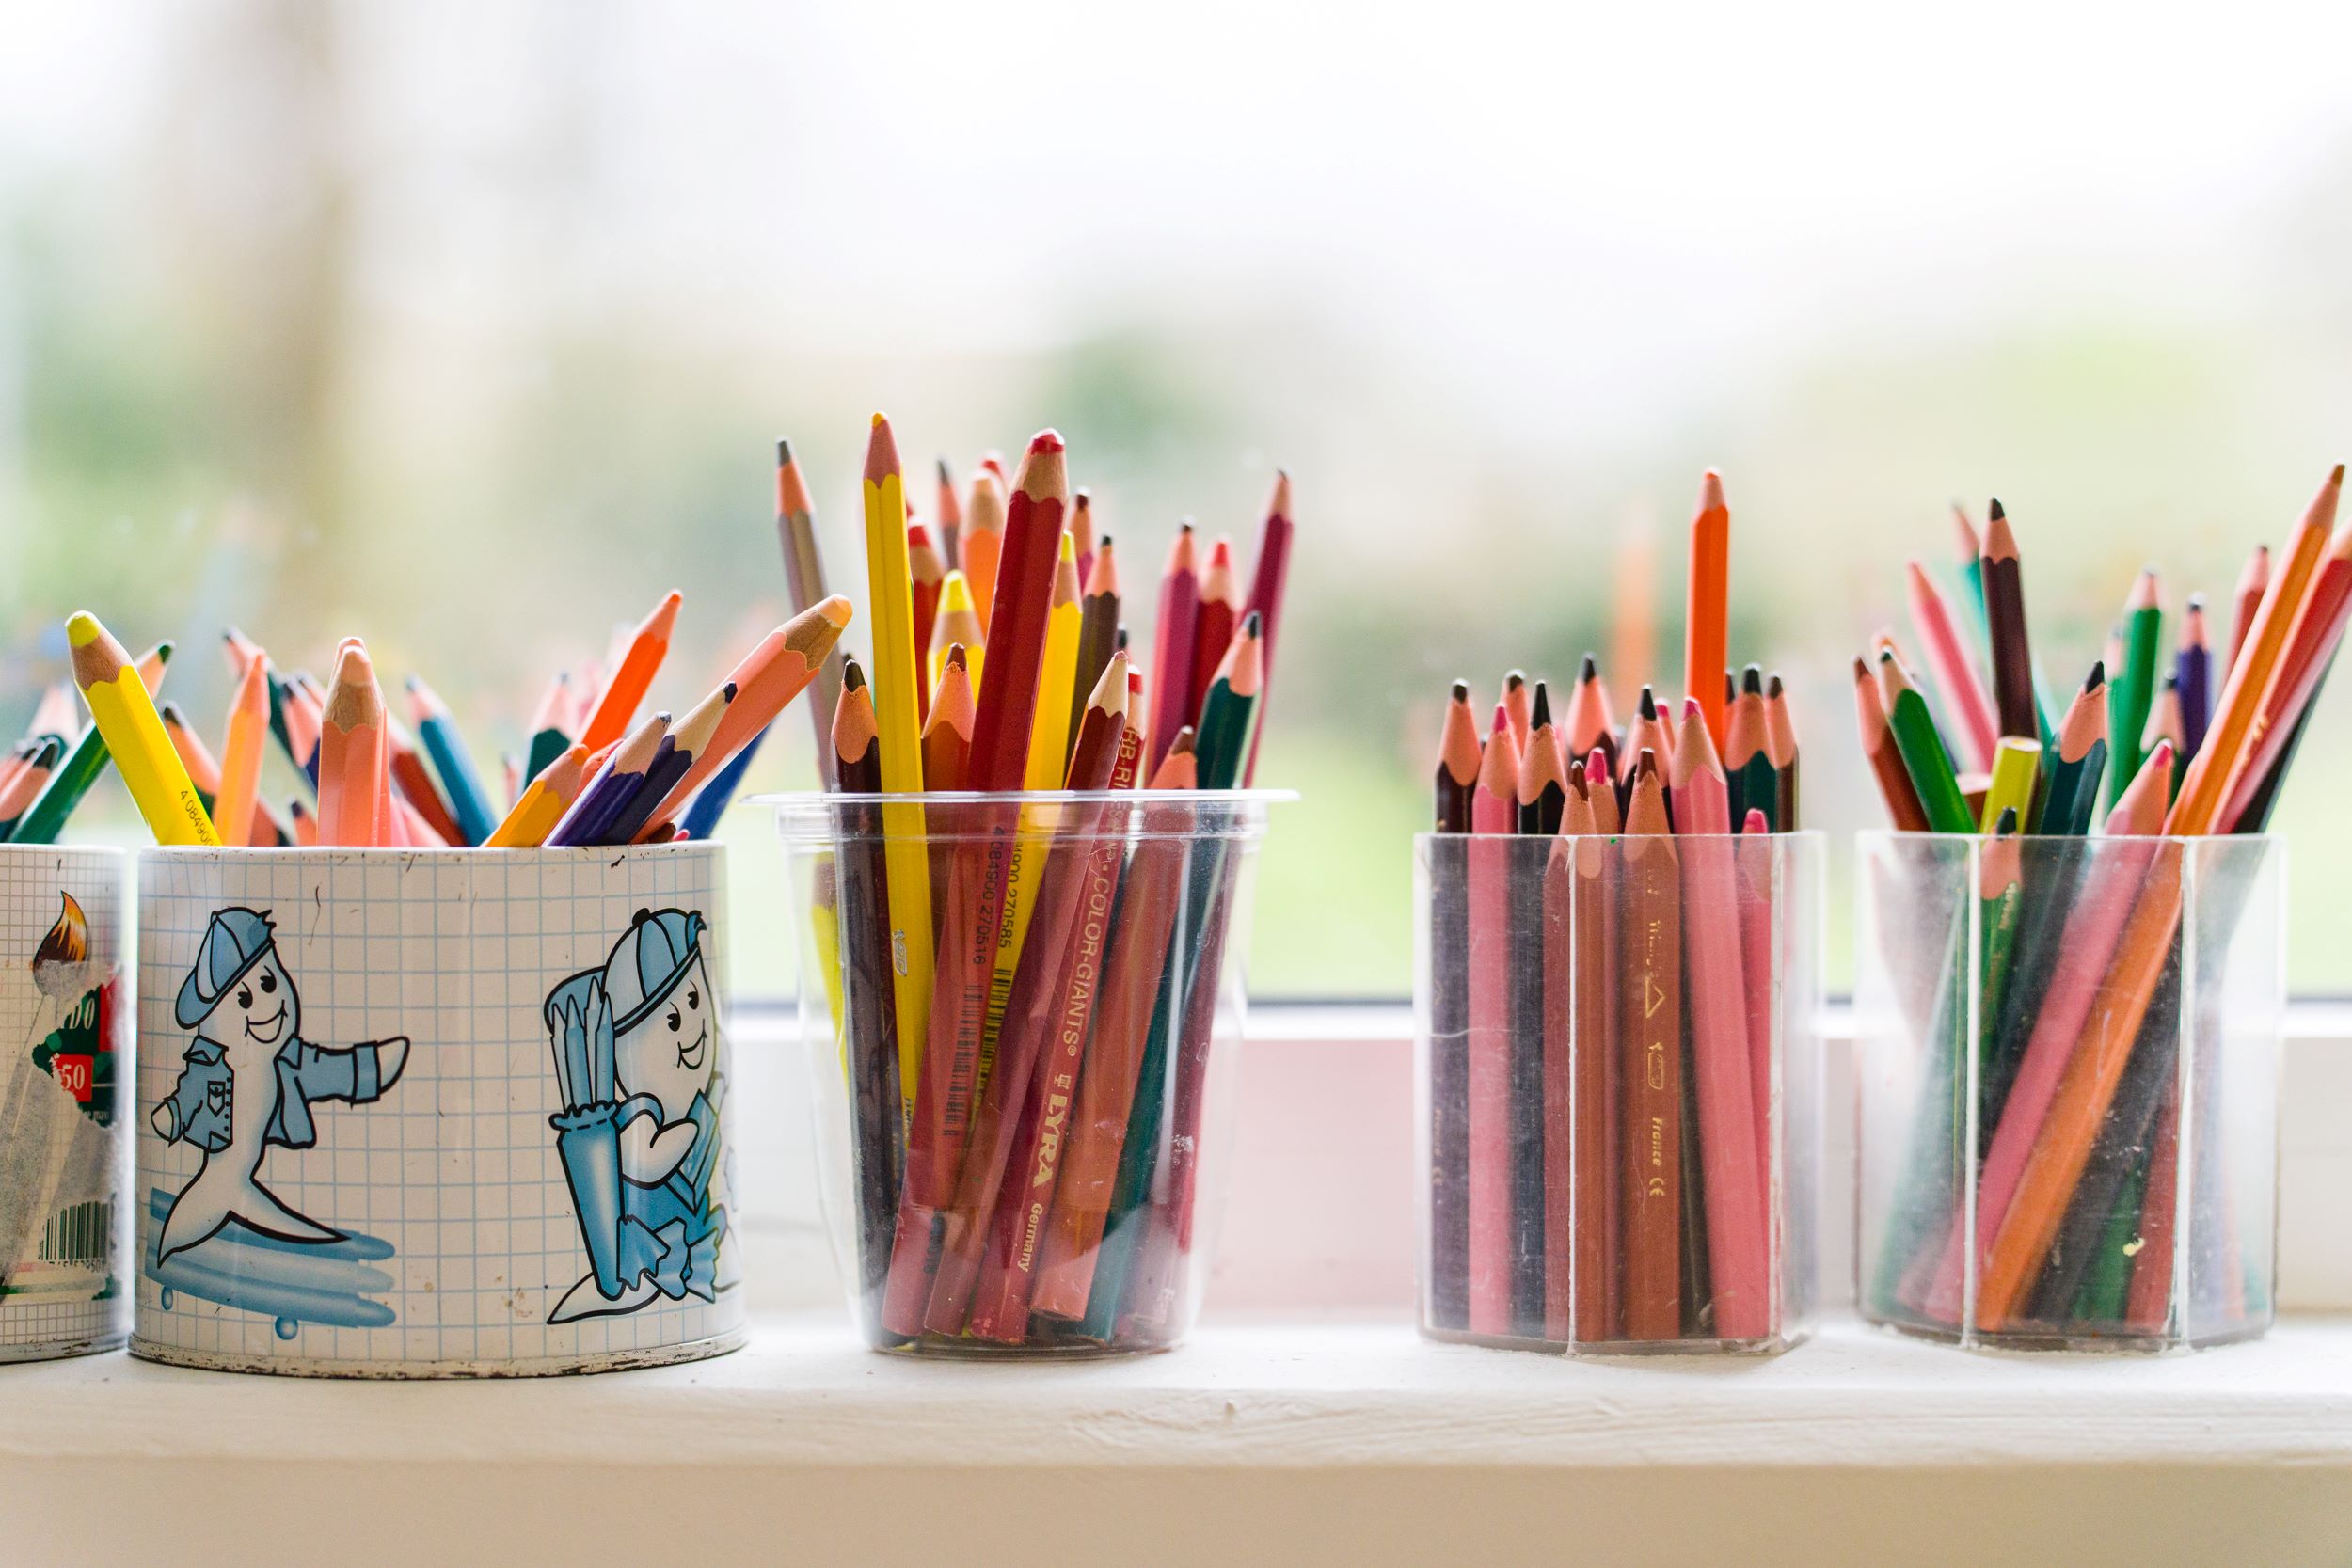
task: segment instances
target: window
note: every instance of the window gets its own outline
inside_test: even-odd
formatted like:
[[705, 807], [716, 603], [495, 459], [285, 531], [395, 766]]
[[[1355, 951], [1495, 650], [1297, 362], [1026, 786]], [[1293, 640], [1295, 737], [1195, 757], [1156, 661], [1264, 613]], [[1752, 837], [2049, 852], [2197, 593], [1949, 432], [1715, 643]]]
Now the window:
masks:
[[[1656, 669], [1673, 661], [1681, 527], [1702, 465], [1722, 467], [1735, 515], [1735, 654], [1782, 669], [1799, 694], [1806, 818], [1835, 832], [1879, 819], [1852, 738], [1845, 659], [1902, 609], [1901, 561], [1947, 549], [1946, 499], [2000, 494], [2025, 539], [2036, 634], [2053, 683], [2080, 675], [2141, 562], [2159, 564], [2169, 610], [2194, 588], [2223, 603], [2249, 543], [2280, 538], [2352, 425], [2343, 277], [2351, 266], [2352, 112], [2335, 88], [2342, 15], [2193, 34], [1972, 14], [1816, 33], [1739, 7], [1698, 21], [1501, 5], [1338, 23], [1314, 8], [1208, 9], [1177, 25], [1120, 8], [1052, 8], [1022, 20], [948, 4], [584, 13], [573, 6], [318, 9], [225, 0], [126, 18], [53, 8], [23, 21], [0, 73], [0, 507], [13, 568], [0, 578], [8, 702], [61, 669], [60, 613], [88, 600], [131, 637], [182, 639], [171, 689], [209, 729], [230, 696], [212, 641], [230, 621], [314, 662], [357, 629], [389, 671], [427, 673], [485, 751], [518, 745], [541, 683], [674, 583], [689, 596], [672, 677], [696, 689], [781, 609], [767, 442], [790, 434], [813, 475], [835, 578], [855, 582], [851, 523], [865, 411], [889, 407], [913, 462], [974, 460], [1057, 422], [1126, 559], [1138, 625], [1175, 517], [1248, 541], [1276, 464], [1296, 474], [1301, 531], [1263, 782], [1301, 789], [1266, 848], [1253, 956], [1261, 995], [1398, 995], [1407, 987], [1409, 833], [1423, 825], [1438, 699], [1457, 673], [1489, 689], [1508, 664], [1565, 678], [1581, 649], [1640, 646], [1611, 603], [1644, 605]], [[2343, 990], [2351, 847], [2322, 781], [2352, 764], [2352, 695], [2338, 689], [2322, 710], [2279, 824], [2294, 839], [2295, 983]], [[807, 783], [810, 733], [795, 714], [754, 774], [757, 788]], [[736, 823], [746, 903], [774, 868], [756, 823]], [[739, 939], [745, 989], [782, 974], [772, 930]]]

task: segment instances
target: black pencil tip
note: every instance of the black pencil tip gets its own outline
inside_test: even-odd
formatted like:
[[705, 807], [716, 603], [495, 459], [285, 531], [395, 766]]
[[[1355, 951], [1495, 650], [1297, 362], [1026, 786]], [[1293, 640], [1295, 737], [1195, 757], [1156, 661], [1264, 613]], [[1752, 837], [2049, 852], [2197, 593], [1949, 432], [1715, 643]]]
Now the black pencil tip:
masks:
[[1995, 823], [1995, 836], [2007, 836], [2016, 832], [2018, 826], [2018, 816], [2015, 807], [2004, 807]]
[[1582, 657], [1579, 675], [1580, 681], [1589, 682], [1597, 678], [1597, 656], [1588, 650]]
[[1261, 611], [1251, 610], [1246, 615], [1242, 628], [1242, 635], [1254, 639], [1263, 638], [1263, 615]]
[[1653, 689], [1645, 684], [1641, 689], [1638, 702], [1639, 716], [1644, 720], [1656, 721], [1658, 717], [1658, 708]]
[[1996, 498], [1993, 498], [1989, 500], [1988, 509], [1988, 521], [2004, 519], [2006, 515], [2005, 510], [2000, 500]]
[[1527, 678], [1522, 671], [1515, 669], [1506, 673], [1504, 679], [1504, 687], [1507, 691], [1516, 692], [1525, 687]]
[[1457, 680], [1451, 687], [1450, 701], [1467, 704], [1469, 700], [1469, 687], [1467, 681]]
[[861, 665], [853, 656], [844, 658], [842, 681], [844, 690], [852, 691], [866, 689], [866, 678]]
[[776, 441], [776, 461], [779, 467], [788, 465], [792, 462], [792, 454], [788, 439], [780, 437]]
[[1742, 670], [1740, 680], [1740, 689], [1743, 693], [1760, 695], [1763, 690], [1763, 675], [1759, 665], [1752, 663]]
[[1784, 685], [1782, 676], [1777, 671], [1769, 675], [1767, 683], [1767, 697], [1778, 699], [1784, 695]]
[[1552, 722], [1548, 686], [1546, 681], [1539, 679], [1534, 683], [1531, 712], [1531, 726], [1537, 729], [1546, 726]]
[[2097, 690], [2105, 684], [2106, 675], [2104, 659], [2095, 660], [2087, 676], [2082, 689], [2086, 693]]

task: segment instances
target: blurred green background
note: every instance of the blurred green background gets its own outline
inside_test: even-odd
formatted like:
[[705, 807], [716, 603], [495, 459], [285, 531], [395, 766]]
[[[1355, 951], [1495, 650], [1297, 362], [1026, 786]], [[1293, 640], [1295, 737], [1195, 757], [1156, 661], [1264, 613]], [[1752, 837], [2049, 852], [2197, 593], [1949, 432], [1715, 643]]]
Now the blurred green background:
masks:
[[[1153, 573], [1180, 515], [1248, 545], [1275, 467], [1295, 475], [1299, 533], [1263, 783], [1299, 789], [1266, 848], [1253, 957], [1259, 995], [1400, 997], [1409, 989], [1409, 834], [1423, 826], [1439, 699], [1456, 674], [1488, 693], [1508, 665], [1565, 679], [1586, 646], [1604, 651], [1620, 698], [1678, 662], [1681, 531], [1703, 466], [1723, 468], [1735, 515], [1733, 655], [1781, 669], [1797, 695], [1807, 821], [1836, 835], [1881, 819], [1853, 741], [1847, 658], [1902, 611], [1902, 561], [1945, 562], [1949, 498], [2002, 497], [2023, 538], [2037, 645], [2055, 685], [2080, 678], [2140, 563], [2160, 568], [2168, 611], [2201, 588], [2222, 608], [2250, 544], [2280, 541], [2352, 427], [2352, 121], [2328, 18], [2235, 16], [2226, 38], [2077, 24], [2018, 7], [1810, 30], [1717, 8], [1697, 18], [1572, 17], [1510, 5], [1326, 15], [1210, 5], [1172, 21], [1082, 7], [349, 6], [203, 0], [21, 16], [0, 70], [0, 699], [19, 717], [62, 667], [61, 616], [87, 605], [132, 643], [181, 640], [168, 690], [216, 733], [230, 691], [217, 635], [234, 622], [296, 665], [359, 633], [389, 673], [427, 673], [485, 755], [516, 747], [549, 672], [589, 658], [673, 584], [688, 603], [660, 698], [690, 701], [783, 611], [769, 471], [772, 438], [789, 435], [813, 479], [834, 582], [859, 594], [855, 483], [869, 409], [889, 409], [913, 469], [945, 454], [960, 471], [1052, 422], [1125, 554], [1131, 618], [1146, 637]], [[2352, 689], [2329, 692], [2277, 823], [2294, 841], [2292, 979], [2304, 991], [2344, 990], [2352, 848], [2337, 813], [2352, 752]], [[760, 824], [738, 813], [738, 980], [750, 991], [787, 984], [779, 875]], [[796, 713], [758, 760], [755, 788], [810, 784], [810, 732]], [[128, 834], [127, 808], [110, 784], [82, 831]]]

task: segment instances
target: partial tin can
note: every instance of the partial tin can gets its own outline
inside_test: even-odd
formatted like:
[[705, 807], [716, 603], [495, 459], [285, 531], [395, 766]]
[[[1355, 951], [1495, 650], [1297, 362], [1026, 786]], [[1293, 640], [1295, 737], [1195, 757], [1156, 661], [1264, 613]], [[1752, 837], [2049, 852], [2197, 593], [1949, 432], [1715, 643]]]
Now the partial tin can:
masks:
[[624, 848], [493, 851], [156, 849], [142, 853], [137, 1193], [139, 1278], [132, 1353], [149, 1359], [221, 1370], [365, 1377], [525, 1375], [621, 1369], [698, 1358], [739, 1346], [746, 1323], [728, 1118], [723, 856], [716, 845], [687, 843]]
[[128, 1075], [129, 1027], [122, 971], [125, 856], [113, 848], [0, 846], [0, 1363], [106, 1352], [123, 1344], [129, 1317], [121, 1211], [128, 1149], [123, 1129], [129, 1108], [116, 1098]]

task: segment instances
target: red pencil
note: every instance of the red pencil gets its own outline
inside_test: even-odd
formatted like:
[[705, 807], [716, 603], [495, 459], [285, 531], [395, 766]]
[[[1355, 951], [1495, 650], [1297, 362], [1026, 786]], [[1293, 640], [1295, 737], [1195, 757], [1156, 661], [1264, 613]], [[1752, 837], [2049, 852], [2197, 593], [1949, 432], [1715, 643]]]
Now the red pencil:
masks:
[[1155, 684], [1149, 739], [1152, 768], [1155, 771], [1176, 732], [1193, 721], [1190, 683], [1199, 614], [1199, 584], [1196, 569], [1196, 545], [1192, 524], [1182, 524], [1169, 552], [1161, 583], [1150, 678]]
[[[986, 836], [951, 856], [942, 943], [907, 1154], [904, 1191], [883, 1306], [884, 1327], [903, 1336], [919, 1333], [929, 1300], [936, 1212], [952, 1201], [961, 1172], [985, 1049], [984, 1025], [1010, 875], [1017, 807], [986, 817]], [[977, 702], [968, 768], [970, 788], [993, 792], [1019, 791], [1023, 782], [1044, 641], [1046, 613], [1059, 552], [1067, 497], [1063, 442], [1049, 429], [1030, 442], [1008, 510], [991, 625], [989, 659]]]
[[1264, 681], [1255, 718], [1251, 744], [1242, 778], [1246, 788], [1253, 783], [1259, 740], [1264, 732], [1293, 538], [1291, 481], [1286, 471], [1278, 471], [1257, 544], [1251, 583], [1243, 609], [1244, 616], [1253, 611], [1261, 617]]
[[1469, 1255], [1470, 1329], [1475, 1334], [1500, 1336], [1510, 1333], [1512, 1311], [1511, 1012], [1510, 1007], [1511, 838], [1516, 827], [1519, 751], [1505, 707], [1498, 704], [1473, 800], [1471, 838], [1468, 846], [1470, 1004], [1469, 1059], [1470, 1231]]
[[[1194, 823], [1190, 804], [1154, 803], [1144, 811], [1144, 831], [1128, 867], [1120, 900], [1120, 917], [1111, 935], [1092, 1040], [1088, 1050], [1069, 1139], [1036, 1267], [1033, 1310], [1065, 1320], [1085, 1317], [1149, 1029], [1158, 998], [1190, 854], [1182, 836]], [[1151, 778], [1152, 791], [1181, 791], [1191, 789], [1197, 775], [1191, 731], [1185, 728], [1173, 737], [1167, 757]]]
[[[921, 522], [910, 522], [908, 529], [908, 562], [914, 650], [914, 670], [928, 672], [933, 627], [946, 570], [929, 531]], [[930, 695], [927, 682], [919, 673], [915, 684], [918, 702], [918, 723], [928, 717]]]
[[[1098, 801], [1072, 806], [1053, 836], [1038, 881], [1034, 914], [1004, 1016], [990, 1080], [982, 1089], [969, 1135], [970, 1147], [952, 1203], [943, 1211], [939, 1257], [924, 1325], [931, 1334], [955, 1335], [964, 1328], [982, 1264], [982, 1244], [1012, 1162], [1019, 1123], [1060, 1012], [1062, 958], [1075, 951], [1075, 920], [1106, 806]], [[1115, 657], [1091, 695], [1064, 788], [1086, 794], [1108, 789], [1123, 735], [1128, 687], [1124, 657]]]
[[950, 468], [946, 457], [936, 461], [936, 487], [935, 520], [938, 527], [938, 545], [946, 570], [959, 570], [961, 565], [960, 540], [962, 514]]
[[1198, 723], [1206, 693], [1231, 644], [1239, 621], [1240, 596], [1233, 579], [1231, 540], [1221, 535], [1212, 544], [1207, 568], [1200, 575], [1185, 712], [1187, 721]]

